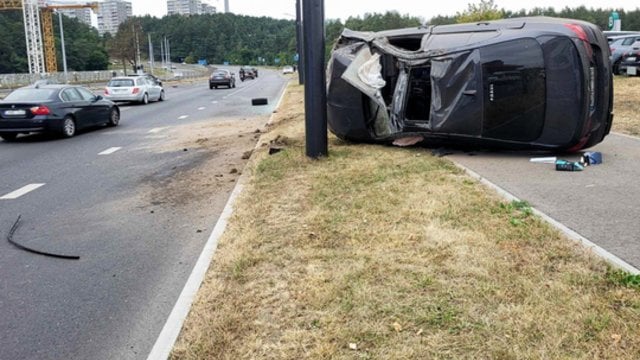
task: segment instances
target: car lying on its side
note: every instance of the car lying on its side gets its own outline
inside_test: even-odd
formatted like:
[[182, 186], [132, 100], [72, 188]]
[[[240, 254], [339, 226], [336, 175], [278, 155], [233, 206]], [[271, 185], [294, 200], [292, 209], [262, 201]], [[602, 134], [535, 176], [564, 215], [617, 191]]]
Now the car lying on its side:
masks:
[[20, 134], [49, 132], [57, 133], [64, 137], [73, 137], [78, 129], [99, 125], [118, 126], [120, 119], [120, 112], [118, 106], [112, 102], [94, 94], [84, 87], [68, 85], [38, 85], [16, 89], [0, 101], [0, 137], [6, 141], [12, 141]]
[[613, 87], [608, 44], [601, 30], [594, 25], [584, 21], [539, 17], [484, 22], [393, 30], [375, 33], [344, 31], [335, 47], [330, 61], [327, 98], [328, 124], [332, 132], [341, 138], [354, 141], [389, 143], [402, 138], [416, 138], [426, 144], [463, 145], [511, 149], [530, 149], [575, 151], [597, 144], [609, 133], [612, 122]]
[[147, 104], [151, 101], [165, 101], [165, 92], [161, 82], [156, 78], [149, 75], [134, 75], [132, 76], [113, 77], [108, 83], [104, 91], [105, 98], [115, 102], [135, 102], [143, 104]]

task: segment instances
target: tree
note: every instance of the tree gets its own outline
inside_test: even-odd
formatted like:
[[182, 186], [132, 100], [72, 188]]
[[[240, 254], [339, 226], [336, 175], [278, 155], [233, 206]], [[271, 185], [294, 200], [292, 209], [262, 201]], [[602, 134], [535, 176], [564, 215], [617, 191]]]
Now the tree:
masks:
[[457, 21], [459, 23], [470, 23], [487, 20], [493, 20], [500, 19], [504, 17], [504, 12], [498, 9], [493, 0], [480, 0], [480, 2], [476, 4], [469, 3], [467, 10], [461, 13], [459, 11], [456, 15]]
[[135, 18], [131, 18], [121, 24], [120, 25], [117, 34], [108, 42], [108, 51], [111, 57], [121, 60], [125, 74], [127, 70], [126, 64], [129, 63], [135, 71], [140, 64], [137, 63], [137, 52], [140, 39], [145, 39], [146, 35], [143, 34], [140, 22]]

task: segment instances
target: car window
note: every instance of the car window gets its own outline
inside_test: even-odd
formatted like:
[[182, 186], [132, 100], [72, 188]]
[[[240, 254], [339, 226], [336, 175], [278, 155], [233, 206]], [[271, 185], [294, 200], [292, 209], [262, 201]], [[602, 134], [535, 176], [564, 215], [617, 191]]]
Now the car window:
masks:
[[76, 89], [80, 94], [84, 100], [91, 101], [95, 100], [95, 95], [88, 90], [84, 88], [76, 88]]
[[83, 99], [81, 95], [73, 88], [67, 88], [62, 91], [61, 96], [62, 100], [65, 101], [82, 101]]
[[636, 40], [636, 39], [632, 37], [633, 38], [627, 38], [623, 40], [622, 45], [629, 45], [633, 44]]
[[135, 82], [131, 79], [113, 79], [109, 81], [108, 86], [109, 87], [133, 87]]
[[22, 89], [17, 89], [15, 90], [4, 98], [5, 101], [43, 101], [51, 99], [57, 91], [56, 89], [45, 89], [27, 88]]

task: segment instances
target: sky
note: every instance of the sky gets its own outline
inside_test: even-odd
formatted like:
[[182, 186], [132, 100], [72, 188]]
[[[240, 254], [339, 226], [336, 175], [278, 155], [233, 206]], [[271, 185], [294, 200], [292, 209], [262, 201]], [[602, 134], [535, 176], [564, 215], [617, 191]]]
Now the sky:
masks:
[[[466, 9], [469, 3], [479, 3], [479, 0], [443, 0], [439, 1], [415, 0], [324, 0], [325, 8], [325, 18], [346, 20], [350, 16], [361, 16], [367, 13], [383, 13], [394, 9], [401, 14], [409, 14], [427, 20], [438, 15], [451, 16]], [[512, 0], [493, 0], [499, 9], [514, 10], [529, 9], [535, 6], [540, 7], [554, 7], [557, 11], [567, 7], [574, 8], [583, 5], [589, 8], [614, 8], [629, 11], [634, 10], [640, 6], [637, 1], [627, 0], [616, 0], [608, 1], [603, 4], [603, 0], [538, 0], [534, 1]], [[295, 19], [295, 0], [229, 0], [231, 13], [253, 16], [265, 16], [283, 19]], [[133, 13], [137, 16], [148, 15], [159, 17], [166, 15], [166, 0], [131, 0]], [[203, 0], [211, 5], [216, 6], [219, 12], [224, 12], [224, 0]]]

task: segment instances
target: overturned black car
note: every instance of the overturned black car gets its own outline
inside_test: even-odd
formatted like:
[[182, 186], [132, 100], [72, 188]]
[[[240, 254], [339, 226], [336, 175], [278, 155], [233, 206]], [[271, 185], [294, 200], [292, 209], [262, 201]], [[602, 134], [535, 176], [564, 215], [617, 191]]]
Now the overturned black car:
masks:
[[397, 139], [413, 137], [430, 144], [468, 145], [508, 149], [528, 149], [576, 151], [600, 143], [609, 132], [612, 122], [613, 87], [607, 40], [599, 28], [592, 24], [576, 20], [539, 17], [531, 17], [467, 24], [422, 27], [371, 33], [345, 30], [333, 51], [328, 70], [328, 124], [331, 131], [339, 137], [347, 140], [368, 142], [391, 142]]

